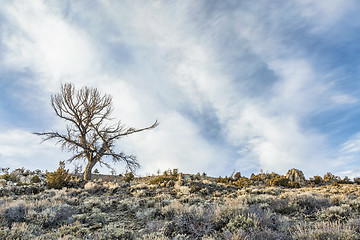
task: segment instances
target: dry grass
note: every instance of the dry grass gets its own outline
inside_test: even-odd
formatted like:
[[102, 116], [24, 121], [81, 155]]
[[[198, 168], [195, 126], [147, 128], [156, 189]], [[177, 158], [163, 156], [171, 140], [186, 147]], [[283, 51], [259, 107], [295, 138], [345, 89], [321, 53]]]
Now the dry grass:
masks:
[[4, 196], [0, 198], [0, 239], [360, 239], [360, 186], [355, 184], [341, 184], [337, 187], [325, 186], [294, 188], [251, 186], [240, 188], [217, 183], [212, 178], [177, 181], [173, 184], [149, 184], [149, 179], [143, 178], [130, 183], [120, 182], [114, 183], [98, 182], [88, 183], [84, 187], [75, 189], [47, 190], [37, 194], [28, 194]]

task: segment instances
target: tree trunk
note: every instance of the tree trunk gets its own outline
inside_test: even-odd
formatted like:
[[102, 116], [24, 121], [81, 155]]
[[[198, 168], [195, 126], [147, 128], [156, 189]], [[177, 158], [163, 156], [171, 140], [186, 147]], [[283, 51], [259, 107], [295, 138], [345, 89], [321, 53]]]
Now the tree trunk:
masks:
[[96, 163], [95, 161], [88, 161], [88, 163], [85, 169], [83, 177], [83, 180], [88, 181], [86, 180], [91, 180], [91, 175], [92, 169]]

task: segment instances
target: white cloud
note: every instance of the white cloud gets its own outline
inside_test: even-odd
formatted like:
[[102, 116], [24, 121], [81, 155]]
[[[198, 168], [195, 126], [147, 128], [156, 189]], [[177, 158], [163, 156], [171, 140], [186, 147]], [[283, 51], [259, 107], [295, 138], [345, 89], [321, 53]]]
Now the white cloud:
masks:
[[97, 60], [97, 55], [92, 45], [91, 41], [84, 31], [78, 29], [66, 22], [58, 12], [54, 11], [42, 1], [36, 0], [31, 2], [25, 1], [17, 1], [4, 6], [1, 12], [5, 15], [9, 25], [6, 28], [5, 39], [2, 43], [6, 49], [4, 56], [3, 64], [13, 69], [22, 69], [26, 68], [30, 69], [37, 74], [37, 80], [42, 87], [51, 90], [58, 89], [60, 81], [69, 81], [85, 83], [84, 79], [87, 79], [94, 74], [99, 67], [99, 63]]
[[354, 104], [358, 102], [358, 99], [355, 98], [349, 95], [343, 94], [339, 94], [341, 95], [336, 95], [332, 97], [332, 99], [335, 103], [340, 104]]
[[[258, 167], [266, 170], [283, 172], [292, 167], [298, 167], [310, 172], [320, 168], [324, 161], [328, 161], [332, 152], [328, 147], [326, 137], [314, 129], [305, 129], [302, 123], [312, 113], [337, 104], [354, 103], [358, 100], [334, 89], [327, 75], [314, 68], [310, 59], [297, 47], [285, 43], [282, 28], [285, 19], [300, 15], [299, 20], [314, 22], [320, 19], [316, 28], [324, 28], [343, 16], [348, 6], [340, 6], [337, 0], [328, 5], [303, 1], [298, 3], [299, 8], [291, 8], [287, 5], [267, 14], [262, 4], [246, 9], [231, 9], [227, 12], [218, 12], [205, 20], [207, 28], [199, 31], [192, 14], [202, 10], [202, 3], [186, 2], [171, 4], [162, 1], [150, 2], [119, 2], [101, 1], [97, 9], [85, 9], [81, 3], [74, 3], [68, 19], [46, 1], [13, 2], [0, 11], [5, 15], [9, 25], [2, 41], [6, 49], [3, 64], [14, 69], [29, 68], [38, 75], [37, 83], [50, 91], [57, 91], [60, 82], [71, 81], [78, 85], [93, 85], [114, 96], [115, 117], [132, 126], [141, 127], [149, 125], [158, 117], [162, 124], [156, 130], [126, 139], [125, 143], [119, 142], [119, 147], [124, 146], [126, 151], [137, 153], [143, 166], [143, 172], [154, 172], [158, 169], [179, 168], [183, 171], [205, 171], [215, 174], [224, 174], [236, 167], [247, 169]], [[185, 110], [202, 113], [209, 105], [220, 122], [219, 131], [224, 133], [224, 144], [236, 148], [240, 156], [236, 159], [230, 158], [223, 150], [201, 135], [198, 123], [181, 113]], [[236, 76], [224, 70], [231, 60], [238, 56], [248, 57], [245, 52], [256, 57], [263, 67], [250, 63], [241, 71], [251, 76], [264, 68], [273, 74], [275, 80], [271, 85], [265, 80], [259, 82], [267, 92], [268, 98], [248, 96], [247, 84], [252, 81], [248, 77]], [[117, 54], [102, 43], [109, 43], [121, 46], [129, 52], [129, 60], [123, 64], [115, 59]], [[2, 148], [3, 155], [14, 154], [21, 145], [33, 146], [27, 142], [13, 141]], [[81, 14], [82, 19], [93, 19], [94, 25], [84, 26], [71, 19], [71, 14]], [[220, 41], [234, 43], [243, 47], [222, 54], [223, 46]], [[56, 129], [61, 129], [62, 123], [53, 119]], [[26, 155], [31, 150], [24, 150], [21, 154]], [[204, 21], [199, 15], [199, 22]]]
[[299, 7], [300, 14], [307, 20], [311, 22], [314, 32], [321, 32], [325, 30], [328, 30], [343, 17], [344, 17], [349, 10], [351, 10], [354, 5], [357, 4], [356, 1], [348, 0], [350, 1], [334, 0], [321, 0], [317, 1], [305, 0], [298, 0], [297, 3]]
[[344, 154], [349, 154], [360, 153], [360, 133], [357, 133], [349, 139], [349, 140], [342, 144], [340, 151]]
[[2, 167], [11, 167], [12, 169], [17, 168], [24, 167], [28, 169], [42, 169], [55, 170], [57, 166], [59, 161], [65, 160], [69, 158], [69, 155], [61, 152], [61, 150], [50, 143], [46, 143], [40, 144], [41, 138], [32, 134], [27, 131], [19, 129], [4, 131], [0, 134], [0, 153], [1, 163]]
[[197, 126], [176, 112], [171, 112], [160, 116], [164, 121], [160, 124], [158, 128], [151, 131], [137, 135], [129, 136], [125, 141], [129, 145], [129, 150], [135, 152], [138, 157], [140, 162], [143, 166], [142, 173], [154, 172], [158, 169], [162, 170], [166, 170], [170, 168], [179, 168], [180, 171], [194, 173], [203, 171], [207, 169], [209, 174], [216, 175], [221, 174], [224, 170], [224, 163], [220, 157], [225, 157], [224, 151], [219, 147], [213, 146], [202, 139], [199, 135]]

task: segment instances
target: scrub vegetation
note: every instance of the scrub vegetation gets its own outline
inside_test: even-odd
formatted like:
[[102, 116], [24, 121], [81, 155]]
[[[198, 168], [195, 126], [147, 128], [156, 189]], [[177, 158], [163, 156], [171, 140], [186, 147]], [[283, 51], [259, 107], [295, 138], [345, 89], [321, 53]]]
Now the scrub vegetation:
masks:
[[[182, 174], [177, 169], [165, 171], [163, 174], [144, 177], [134, 177], [133, 173], [124, 176], [93, 174], [92, 181], [83, 181], [80, 174], [69, 174], [62, 164], [54, 173], [18, 169], [11, 172], [5, 168], [0, 176], [0, 239], [360, 239], [360, 187], [358, 179], [340, 178], [329, 173], [324, 176], [315, 176], [303, 182], [301, 171], [292, 169], [285, 177], [274, 173], [261, 173], [247, 178], [236, 172], [229, 177], [212, 178], [202, 174]], [[298, 176], [297, 182], [292, 176]]]

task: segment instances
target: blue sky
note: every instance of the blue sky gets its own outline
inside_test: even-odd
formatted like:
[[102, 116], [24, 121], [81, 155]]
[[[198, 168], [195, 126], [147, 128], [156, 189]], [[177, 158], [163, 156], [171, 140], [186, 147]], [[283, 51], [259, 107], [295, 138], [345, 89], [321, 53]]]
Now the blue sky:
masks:
[[[211, 176], [229, 175], [235, 170], [247, 175], [260, 170], [285, 174], [287, 170], [294, 167], [303, 170], [306, 176], [323, 175], [328, 171], [341, 176], [360, 176], [360, 112], [359, 107], [360, 77], [360, 20], [358, 14], [360, 7], [358, 1], [327, 0], [259, 1], [33, 1], [5, 1], [0, 9], [0, 167], [40, 169], [56, 170], [59, 161], [69, 158], [70, 154], [62, 151], [51, 142], [39, 144], [40, 139], [30, 133], [34, 131], [65, 130], [65, 123], [56, 117], [49, 103], [50, 95], [58, 91], [61, 83], [71, 82], [78, 86], [93, 86], [113, 96], [115, 110], [113, 116], [130, 126], [146, 127], [158, 119], [161, 125], [154, 130], [129, 137], [118, 142], [118, 149], [137, 156], [142, 167], [138, 173], [142, 175], [172, 168], [191, 173], [206, 172]], [[123, 165], [115, 165], [118, 174], [124, 171]]]

